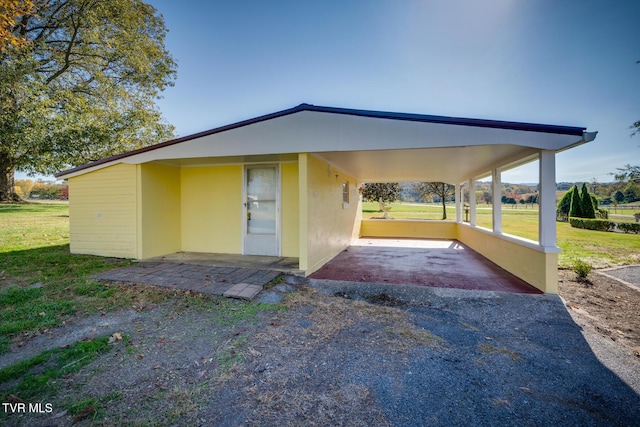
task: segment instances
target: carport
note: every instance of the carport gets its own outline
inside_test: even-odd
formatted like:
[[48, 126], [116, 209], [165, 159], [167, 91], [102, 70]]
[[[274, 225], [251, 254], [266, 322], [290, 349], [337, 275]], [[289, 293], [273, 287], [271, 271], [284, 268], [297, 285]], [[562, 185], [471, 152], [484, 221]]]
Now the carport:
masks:
[[[556, 172], [555, 157], [557, 153], [594, 140], [598, 132], [587, 132], [585, 127], [577, 127], [423, 115], [340, 109], [310, 106], [315, 111], [339, 114], [337, 140], [323, 145], [336, 148], [312, 153], [335, 168], [357, 178], [358, 182], [443, 182], [455, 185], [456, 221], [416, 221], [392, 219], [360, 220], [359, 236], [373, 238], [417, 238], [456, 241], [542, 292], [557, 293], [558, 249], [556, 239]], [[538, 239], [534, 241], [503, 233], [502, 228], [501, 192], [502, 172], [537, 160], [539, 165], [539, 220]], [[474, 189], [476, 180], [490, 176], [492, 180], [492, 196], [493, 204], [491, 229], [476, 226], [476, 197], [469, 197], [469, 222], [463, 222], [462, 189], [466, 182], [468, 189]], [[458, 266], [473, 276], [474, 263]]]
[[530, 293], [539, 294], [541, 291], [498, 266], [460, 242], [453, 240], [437, 239], [359, 238], [349, 247], [310, 276], [313, 279], [420, 286], [519, 293]]

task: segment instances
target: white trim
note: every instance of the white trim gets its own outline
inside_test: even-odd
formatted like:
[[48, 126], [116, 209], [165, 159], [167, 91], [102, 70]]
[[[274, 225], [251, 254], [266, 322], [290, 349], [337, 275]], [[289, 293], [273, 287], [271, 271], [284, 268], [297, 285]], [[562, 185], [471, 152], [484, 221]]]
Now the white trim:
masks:
[[477, 225], [477, 216], [476, 195], [475, 186], [476, 182], [473, 178], [468, 181], [469, 197], [469, 212], [470, 216], [469, 219], [469, 223], [472, 227]]
[[539, 208], [538, 240], [543, 247], [557, 247], [556, 214], [556, 183], [555, 152], [547, 150], [541, 150], [539, 154], [539, 196], [538, 200]]
[[[580, 136], [569, 134], [494, 127], [470, 126], [462, 124], [399, 120], [391, 120], [383, 118], [302, 110], [288, 114], [214, 132], [139, 151], [86, 169], [60, 174], [59, 178], [64, 179], [119, 163], [139, 164], [155, 161], [216, 157], [271, 156], [304, 152], [311, 153], [422, 150], [431, 148], [464, 150], [470, 147], [495, 147], [503, 152], [488, 157], [486, 164], [466, 165], [464, 173], [458, 173], [457, 181], [479, 174], [478, 169], [495, 168], [499, 164], [521, 163], [540, 149], [556, 151], [584, 143], [594, 138], [595, 134], [587, 132]], [[345, 169], [344, 165], [339, 168], [357, 178], [357, 174]], [[263, 161], [278, 162], [277, 158]], [[518, 150], [504, 150], [507, 146]]]
[[502, 214], [501, 189], [502, 191], [501, 173], [500, 169], [494, 169], [492, 175], [492, 223], [493, 233], [498, 234], [502, 233]]
[[246, 191], [247, 185], [246, 179], [247, 175], [247, 169], [260, 166], [269, 167], [275, 167], [277, 180], [276, 187], [276, 222], [275, 226], [276, 252], [276, 256], [282, 256], [281, 232], [282, 214], [282, 198], [281, 194], [282, 180], [282, 171], [281, 162], [270, 162], [266, 163], [249, 163], [243, 164], [242, 191], [242, 216], [241, 239], [241, 246], [242, 254], [246, 255], [245, 241], [247, 222], [247, 207], [245, 203], [247, 199]]
[[460, 223], [461, 221], [462, 223], [461, 201], [462, 197], [461, 193], [462, 191], [462, 186], [456, 182], [455, 187], [455, 208], [456, 222]]

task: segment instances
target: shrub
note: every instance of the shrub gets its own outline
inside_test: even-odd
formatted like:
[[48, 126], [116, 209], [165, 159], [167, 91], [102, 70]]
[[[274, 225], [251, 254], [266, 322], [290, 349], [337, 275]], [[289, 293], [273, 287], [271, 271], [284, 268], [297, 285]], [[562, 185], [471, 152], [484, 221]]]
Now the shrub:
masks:
[[580, 198], [581, 198], [581, 205], [580, 207], [583, 218], [589, 218], [591, 219], [596, 218], [594, 207], [594, 203], [585, 183], [582, 187]]
[[620, 230], [626, 233], [632, 233], [639, 234], [640, 232], [640, 223], [618, 223], [617, 226]]
[[569, 216], [579, 218], [583, 217], [582, 211], [581, 200], [580, 196], [579, 191], [575, 185], [571, 196], [571, 203], [570, 205]]
[[574, 261], [573, 266], [573, 270], [576, 274], [578, 278], [579, 279], [584, 279], [588, 276], [592, 269], [592, 265], [591, 264], [581, 260], [578, 259]]
[[598, 231], [613, 231], [616, 227], [616, 223], [607, 220], [597, 219], [570, 218], [569, 221], [572, 227]]
[[566, 222], [566, 218], [568, 218], [571, 204], [571, 199], [575, 186], [573, 186], [570, 190], [566, 192], [559, 202], [557, 206], [557, 218], [562, 219]]

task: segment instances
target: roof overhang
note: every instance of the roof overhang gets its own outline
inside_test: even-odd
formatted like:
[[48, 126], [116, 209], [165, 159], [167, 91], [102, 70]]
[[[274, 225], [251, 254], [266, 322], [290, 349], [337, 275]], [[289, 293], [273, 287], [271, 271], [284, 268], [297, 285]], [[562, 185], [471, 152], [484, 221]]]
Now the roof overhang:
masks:
[[179, 165], [214, 164], [221, 158], [256, 159], [267, 156], [289, 156], [294, 153], [313, 153], [363, 182], [416, 181], [441, 181], [455, 183], [481, 176], [495, 168], [507, 165], [521, 164], [535, 158], [540, 150], [561, 151], [594, 140], [595, 133], [584, 132], [586, 128], [422, 115], [320, 107], [303, 104], [298, 107], [155, 145], [67, 170], [55, 176], [64, 179], [122, 162], [133, 164], [160, 162]]

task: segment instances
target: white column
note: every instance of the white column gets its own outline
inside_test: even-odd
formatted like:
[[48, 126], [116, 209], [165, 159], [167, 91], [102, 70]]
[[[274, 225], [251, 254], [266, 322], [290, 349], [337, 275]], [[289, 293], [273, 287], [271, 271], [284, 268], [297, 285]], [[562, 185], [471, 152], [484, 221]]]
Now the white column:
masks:
[[556, 233], [556, 183], [555, 152], [548, 150], [541, 150], [539, 156], [539, 192], [538, 196], [539, 210], [539, 244], [544, 248], [557, 248]]
[[476, 226], [476, 202], [475, 183], [475, 179], [471, 179], [468, 181], [469, 195], [469, 211], [470, 215], [469, 220], [470, 220], [469, 224], [472, 226]]
[[502, 223], [501, 200], [501, 171], [498, 169], [494, 169], [492, 175], [492, 202], [493, 228], [493, 232], [497, 234], [502, 234]]
[[455, 184], [455, 200], [456, 220], [457, 222], [461, 222], [462, 220], [461, 203], [461, 185], [459, 184]]

